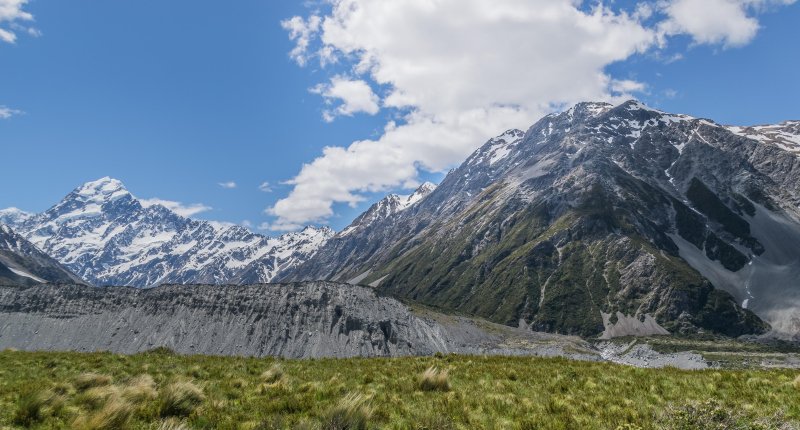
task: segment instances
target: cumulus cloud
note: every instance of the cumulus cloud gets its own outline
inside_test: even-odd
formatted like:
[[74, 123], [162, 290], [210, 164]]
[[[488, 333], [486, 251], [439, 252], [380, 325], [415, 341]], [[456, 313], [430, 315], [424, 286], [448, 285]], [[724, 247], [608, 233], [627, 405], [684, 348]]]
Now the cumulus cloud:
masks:
[[8, 43], [15, 43], [17, 39], [17, 31], [22, 31], [35, 36], [39, 35], [39, 31], [32, 27], [27, 27], [21, 23], [33, 21], [33, 16], [23, 9], [27, 4], [29, 0], [0, 0], [0, 41]]
[[13, 109], [6, 106], [0, 106], [0, 119], [8, 119], [14, 116], [23, 114], [23, 112], [19, 110]]
[[233, 181], [229, 181], [225, 182], [221, 182], [217, 184], [222, 188], [227, 189], [234, 189], [237, 187], [237, 183]]
[[194, 216], [194, 215], [211, 210], [212, 208], [203, 204], [198, 203], [190, 204], [184, 204], [180, 202], [155, 198], [149, 199], [139, 199], [139, 201], [144, 207], [148, 207], [156, 205], [160, 205], [169, 209], [181, 216], [188, 217]]
[[330, 122], [334, 120], [336, 116], [352, 116], [353, 114], [361, 112], [373, 115], [377, 113], [380, 109], [378, 96], [373, 91], [369, 84], [363, 80], [353, 80], [340, 76], [334, 76], [328, 84], [320, 84], [310, 90], [311, 92], [322, 96], [325, 100], [326, 104], [330, 105], [339, 104], [333, 109], [327, 109], [323, 112], [323, 116], [326, 121]]
[[[336, 62], [337, 74], [315, 89], [332, 108], [326, 112], [326, 119], [360, 112], [377, 113], [381, 107], [396, 111], [396, 120], [387, 124], [380, 138], [356, 141], [345, 147], [325, 147], [319, 157], [303, 166], [297, 176], [286, 182], [294, 187], [287, 196], [265, 211], [277, 219], [263, 228], [289, 230], [314, 222], [325, 222], [336, 204], [356, 205], [365, 200], [364, 193], [415, 186], [421, 170], [438, 172], [454, 166], [492, 136], [510, 128], [524, 128], [544, 114], [582, 100], [604, 100], [612, 102], [646, 90], [646, 84], [632, 80], [616, 80], [605, 71], [609, 65], [639, 54], [663, 48], [670, 34], [699, 32], [694, 23], [686, 23], [681, 3], [692, 0], [642, 2], [630, 12], [614, 11], [599, 4], [588, 10], [577, 0], [430, 0], [331, 0], [329, 10], [307, 18], [295, 17], [282, 23], [297, 44], [290, 55], [302, 66], [315, 59], [323, 66]], [[734, 9], [747, 11], [768, 3], [788, 0], [736, 0]], [[704, 43], [726, 43], [743, 40], [743, 36], [698, 37]], [[387, 95], [381, 100], [371, 88], [379, 88]], [[351, 66], [344, 78], [340, 69]], [[707, 0], [730, 3], [734, 0]]]
[[665, 35], [689, 34], [697, 44], [720, 44], [726, 47], [735, 47], [747, 44], [755, 37], [760, 27], [758, 19], [755, 17], [755, 13], [767, 7], [792, 4], [796, 0], [674, 0], [661, 3], [663, 11], [669, 17], [659, 25], [661, 30]]
[[312, 15], [307, 19], [297, 16], [281, 22], [282, 27], [289, 32], [290, 39], [295, 42], [295, 46], [290, 53], [290, 57], [303, 67], [307, 63], [308, 51], [312, 36], [318, 32], [322, 19], [318, 16]]

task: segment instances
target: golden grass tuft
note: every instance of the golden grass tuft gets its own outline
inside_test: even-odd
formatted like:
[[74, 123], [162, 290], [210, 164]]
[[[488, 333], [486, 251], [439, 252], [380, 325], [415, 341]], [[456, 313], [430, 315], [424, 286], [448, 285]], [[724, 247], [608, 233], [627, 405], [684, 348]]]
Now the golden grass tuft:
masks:
[[800, 375], [799, 375], [793, 380], [792, 384], [794, 387], [795, 388], [800, 390]]
[[364, 430], [368, 428], [373, 412], [372, 408], [368, 405], [366, 397], [360, 394], [350, 393], [339, 401], [338, 403], [327, 411], [322, 418], [322, 430]]
[[109, 386], [112, 382], [112, 378], [107, 375], [103, 375], [95, 373], [83, 373], [75, 378], [73, 382], [73, 386], [79, 391], [85, 391], [92, 388], [98, 387]]
[[112, 397], [120, 397], [120, 389], [116, 386], [111, 385], [109, 386], [104, 386], [92, 388], [80, 394], [78, 398], [79, 402], [91, 409], [98, 409], [105, 405]]
[[159, 396], [159, 415], [163, 417], [178, 416], [188, 416], [198, 407], [203, 403], [205, 397], [201, 389], [193, 383], [188, 381], [183, 381], [179, 382], [175, 382], [162, 389]]
[[446, 370], [439, 371], [436, 367], [429, 367], [426, 371], [419, 375], [417, 381], [418, 388], [423, 391], [441, 391], [445, 392], [450, 390], [450, 386], [448, 378], [448, 371]]
[[114, 395], [107, 399], [107, 400], [102, 408], [88, 415], [80, 415], [73, 423], [73, 428], [79, 430], [97, 430], [120, 429], [125, 427], [133, 414], [135, 410], [135, 406], [118, 395]]
[[170, 418], [161, 422], [157, 429], [158, 430], [188, 430], [190, 429], [186, 424], [181, 421], [174, 418]]
[[275, 363], [270, 369], [266, 371], [261, 374], [261, 378], [265, 383], [270, 384], [274, 383], [282, 379], [284, 375], [284, 371], [282, 367], [279, 363]]
[[122, 397], [134, 403], [142, 403], [149, 400], [155, 399], [158, 395], [153, 377], [147, 374], [142, 374], [129, 381], [122, 391]]

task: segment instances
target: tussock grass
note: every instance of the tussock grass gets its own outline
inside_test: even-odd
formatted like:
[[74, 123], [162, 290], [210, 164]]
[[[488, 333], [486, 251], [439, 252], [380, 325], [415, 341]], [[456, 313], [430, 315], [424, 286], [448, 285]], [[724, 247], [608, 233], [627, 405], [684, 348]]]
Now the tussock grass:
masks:
[[275, 363], [271, 368], [264, 372], [261, 376], [262, 381], [268, 384], [273, 384], [282, 379], [284, 375], [284, 371], [282, 367], [279, 363]]
[[84, 391], [92, 388], [99, 387], [107, 386], [111, 384], [113, 379], [107, 375], [103, 375], [95, 373], [84, 373], [79, 375], [74, 379], [73, 384], [75, 388], [79, 391]]
[[132, 379], [122, 390], [122, 397], [133, 403], [142, 403], [156, 398], [158, 394], [156, 389], [156, 385], [153, 377], [148, 374], [142, 374]]
[[419, 389], [423, 391], [450, 391], [450, 385], [448, 379], [448, 371], [446, 370], [439, 371], [436, 367], [430, 367], [418, 376], [417, 384]]
[[17, 407], [13, 417], [13, 423], [21, 426], [28, 427], [42, 420], [63, 405], [65, 399], [50, 389], [30, 389], [22, 393], [18, 401]]
[[159, 414], [163, 417], [177, 416], [182, 417], [189, 416], [196, 408], [202, 404], [205, 398], [201, 389], [193, 383], [188, 381], [181, 381], [173, 383], [162, 389], [159, 398]]
[[364, 430], [368, 428], [369, 422], [372, 415], [372, 410], [367, 403], [367, 399], [363, 395], [355, 393], [351, 393], [343, 398], [324, 415], [322, 421], [322, 430]]
[[125, 428], [130, 418], [135, 410], [135, 406], [118, 395], [115, 395], [107, 399], [103, 407], [96, 411], [89, 414], [78, 416], [72, 425], [72, 428], [78, 430], [95, 430], [118, 429]]
[[[639, 369], [617, 365], [544, 358], [459, 356], [358, 359], [278, 360], [271, 359], [174, 355], [164, 351], [126, 356], [104, 353], [0, 352], [0, 428], [71, 429], [183, 430], [187, 429], [334, 429], [338, 428], [399, 429], [681, 430], [728, 427], [733, 430], [779, 430], [800, 429], [800, 386], [796, 369], [683, 371], [675, 369]], [[84, 374], [104, 375], [109, 384], [80, 389], [73, 384]], [[448, 391], [423, 391], [421, 380], [433, 387], [450, 386]], [[202, 379], [185, 379], [196, 370]], [[272, 377], [260, 377], [274, 369]]]

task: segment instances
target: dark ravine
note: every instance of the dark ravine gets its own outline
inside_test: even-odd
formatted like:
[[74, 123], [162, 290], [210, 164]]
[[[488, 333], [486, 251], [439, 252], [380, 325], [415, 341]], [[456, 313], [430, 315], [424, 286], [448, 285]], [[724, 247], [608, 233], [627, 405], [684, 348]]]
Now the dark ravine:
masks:
[[171, 285], [148, 289], [120, 287], [99, 288], [75, 285], [41, 286], [26, 288], [0, 287], [0, 349], [13, 348], [24, 350], [73, 351], [109, 351], [130, 354], [165, 347], [183, 354], [250, 356], [280, 356], [290, 358], [403, 356], [443, 353], [565, 356], [600, 361], [599, 353], [584, 341], [577, 338], [532, 332], [460, 317], [442, 315], [431, 311], [413, 311], [395, 299], [378, 296], [368, 288], [325, 282], [292, 284], [264, 284], [247, 286]]

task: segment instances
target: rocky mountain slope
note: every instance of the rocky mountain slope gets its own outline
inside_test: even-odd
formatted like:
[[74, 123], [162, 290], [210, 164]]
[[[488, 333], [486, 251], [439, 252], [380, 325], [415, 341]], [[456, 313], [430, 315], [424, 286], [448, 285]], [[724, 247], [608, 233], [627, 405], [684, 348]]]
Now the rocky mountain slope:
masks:
[[282, 275], [283, 280], [327, 279], [371, 284], [383, 292], [445, 309], [481, 316], [508, 325], [520, 325], [540, 330], [582, 335], [711, 331], [732, 336], [764, 332], [770, 328], [753, 311], [784, 333], [798, 333], [794, 320], [800, 308], [800, 163], [795, 122], [759, 127], [726, 127], [707, 120], [657, 111], [632, 100], [617, 106], [600, 103], [581, 103], [562, 113], [548, 115], [525, 132], [515, 129], [487, 142], [419, 203], [360, 229], [335, 236], [309, 260]]
[[81, 279], [62, 266], [58, 262], [51, 258], [21, 236], [17, 234], [6, 225], [0, 223], [0, 285], [27, 286], [45, 283], [84, 283]]
[[426, 312], [419, 315], [395, 299], [377, 296], [372, 290], [363, 287], [318, 282], [300, 284], [243, 286], [171, 285], [147, 289], [119, 287], [100, 288], [81, 286], [14, 288], [0, 287], [0, 349], [96, 351], [101, 350], [132, 354], [163, 346], [180, 353], [248, 356], [329, 357], [428, 355], [434, 353], [556, 355], [601, 361], [600, 353], [578, 338], [549, 335], [494, 325], [490, 323]]
[[39, 248], [94, 285], [154, 286], [163, 283], [198, 283], [219, 284], [228, 282], [245, 270], [251, 282], [269, 282], [276, 274], [305, 260], [334, 233], [328, 228], [307, 228], [301, 232], [288, 234], [275, 238], [255, 234], [243, 227], [190, 219], [179, 215], [166, 207], [141, 201], [134, 197], [119, 180], [104, 178], [78, 187], [57, 204], [41, 214], [27, 214], [12, 209], [1, 212], [2, 219]]

